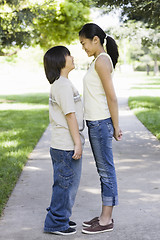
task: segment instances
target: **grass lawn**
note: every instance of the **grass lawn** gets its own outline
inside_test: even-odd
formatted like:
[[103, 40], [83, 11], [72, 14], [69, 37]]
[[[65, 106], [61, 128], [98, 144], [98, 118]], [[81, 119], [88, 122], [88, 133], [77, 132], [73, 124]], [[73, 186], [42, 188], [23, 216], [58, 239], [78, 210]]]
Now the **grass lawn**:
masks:
[[0, 96], [0, 214], [1, 216], [4, 207], [11, 193], [30, 154], [43, 133], [49, 123], [48, 112], [48, 94], [35, 94], [7, 96]]
[[146, 126], [149, 131], [151, 131], [160, 141], [160, 97], [141, 96], [137, 97], [130, 97], [129, 100], [129, 107], [134, 110], [134, 112], [139, 120]]
[[144, 75], [141, 79], [140, 83], [139, 83], [135, 86], [131, 88], [133, 89], [160, 89], [160, 77], [158, 76], [148, 76]]
[[142, 96], [130, 97], [128, 102], [129, 106], [134, 112], [137, 117], [146, 127], [149, 131], [151, 131], [160, 141], [160, 96], [155, 97], [157, 96], [154, 93], [154, 89], [160, 89], [160, 77], [151, 77], [147, 76], [149, 77], [142, 78], [142, 82], [139, 82], [139, 84], [132, 88], [139, 89], [137, 88], [146, 89], [150, 89], [152, 92], [152, 96]]

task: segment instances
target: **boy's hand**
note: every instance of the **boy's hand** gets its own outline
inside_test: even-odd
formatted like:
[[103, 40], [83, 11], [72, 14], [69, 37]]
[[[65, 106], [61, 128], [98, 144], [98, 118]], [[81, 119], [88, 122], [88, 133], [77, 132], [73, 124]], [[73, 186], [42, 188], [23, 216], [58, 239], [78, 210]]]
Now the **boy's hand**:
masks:
[[75, 145], [74, 151], [74, 155], [71, 157], [76, 160], [77, 160], [81, 158], [82, 156], [82, 147], [80, 143], [79, 145]]

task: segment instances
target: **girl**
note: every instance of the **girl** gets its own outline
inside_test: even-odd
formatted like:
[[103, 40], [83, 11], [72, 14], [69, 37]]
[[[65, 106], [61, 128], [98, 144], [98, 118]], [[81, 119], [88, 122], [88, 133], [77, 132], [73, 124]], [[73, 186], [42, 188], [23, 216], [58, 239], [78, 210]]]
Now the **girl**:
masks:
[[[117, 141], [121, 139], [122, 133], [119, 127], [118, 112], [118, 107], [117, 100], [112, 80], [113, 71], [117, 62], [118, 56], [118, 49], [114, 39], [106, 35], [104, 31], [100, 27], [93, 23], [89, 23], [84, 25], [79, 33], [79, 38], [83, 48], [89, 57], [94, 56], [94, 59], [89, 69], [84, 78], [84, 109], [85, 117], [88, 128], [89, 138], [96, 164], [97, 170], [99, 174], [101, 183], [102, 209], [101, 215], [87, 222], [83, 222], [84, 229], [81, 232], [91, 234], [109, 231], [113, 230], [113, 223], [112, 214], [113, 206], [117, 205], [118, 203], [117, 183], [112, 151], [112, 139], [113, 135]], [[105, 51], [103, 45], [105, 38], [106, 40], [106, 44], [107, 54]]]
[[76, 223], [70, 221], [70, 218], [80, 180], [82, 159], [82, 146], [84, 143], [84, 138], [82, 132], [84, 127], [83, 120], [83, 110], [80, 96], [68, 78], [69, 73], [74, 67], [73, 57], [70, 54], [69, 50], [63, 46], [57, 46], [48, 50], [44, 56], [44, 67], [47, 79], [51, 85], [49, 103], [49, 116], [52, 129], [52, 138], [50, 152], [52, 160], [54, 172], [54, 183], [52, 189], [52, 196], [50, 205], [45, 221], [44, 228], [44, 232], [62, 235], [68, 235], [76, 233], [75, 226], [76, 228]]

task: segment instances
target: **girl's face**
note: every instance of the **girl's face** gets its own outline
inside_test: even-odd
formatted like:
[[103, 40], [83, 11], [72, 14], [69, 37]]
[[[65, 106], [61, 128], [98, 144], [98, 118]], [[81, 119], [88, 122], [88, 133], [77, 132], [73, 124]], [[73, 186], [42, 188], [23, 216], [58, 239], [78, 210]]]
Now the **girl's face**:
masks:
[[89, 57], [90, 57], [94, 55], [96, 50], [95, 46], [94, 39], [93, 40], [80, 36], [79, 38], [80, 40], [81, 45], [82, 43], [82, 49], [84, 49], [88, 56]]
[[74, 58], [70, 55], [68, 55], [65, 57], [66, 61], [65, 67], [68, 71], [69, 72], [75, 68], [74, 62]]

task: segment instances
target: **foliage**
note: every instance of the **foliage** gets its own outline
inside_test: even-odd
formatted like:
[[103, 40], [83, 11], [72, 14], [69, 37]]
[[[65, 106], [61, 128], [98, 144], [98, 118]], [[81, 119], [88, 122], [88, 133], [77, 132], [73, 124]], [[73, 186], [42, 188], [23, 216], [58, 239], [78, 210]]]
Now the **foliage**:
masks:
[[58, 1], [46, 0], [38, 2], [32, 2], [28, 0], [5, 0], [7, 1], [1, 0], [0, 3], [0, 55], [4, 55], [13, 52], [14, 54], [15, 47], [18, 48], [27, 47], [35, 44], [39, 44], [43, 47], [46, 48], [56, 43], [70, 43], [78, 37], [77, 33], [84, 23], [89, 20], [89, 2], [85, 0], [81, 1], [75, 0], [70, 0]]
[[[9, 197], [25, 164], [30, 153], [33, 149], [44, 131], [48, 125], [48, 94], [29, 94], [31, 95], [15, 96], [0, 96], [0, 108], [7, 103], [7, 107], [6, 110], [0, 110], [0, 153], [1, 151], [0, 160], [0, 215], [1, 215], [3, 208]], [[21, 109], [17, 110], [13, 110], [13, 105], [18, 104]], [[25, 105], [25, 108], [27, 103], [28, 105], [27, 109], [23, 109]], [[11, 105], [12, 110], [9, 109], [9, 105]]]
[[21, 1], [16, 0], [12, 1], [9, 0], [5, 1], [1, 1], [0, 6], [0, 55], [5, 55], [8, 51], [10, 49], [14, 49], [15, 45], [20, 48], [23, 46], [29, 46], [31, 43], [32, 39], [34, 35], [34, 30], [32, 27], [33, 17], [34, 19], [35, 15], [33, 12], [33, 9], [25, 4], [25, 0], [21, 0]]
[[114, 0], [116, 1], [108, 0], [98, 0], [93, 2], [99, 7], [105, 6], [108, 12], [114, 9], [115, 8], [120, 8], [121, 10], [122, 18], [125, 19], [140, 21], [142, 21], [148, 24], [150, 27], [155, 28], [160, 28], [160, 1], [158, 0], [143, 0], [145, 1], [139, 0]]
[[35, 28], [37, 27], [39, 34], [39, 41], [38, 43], [45, 49], [52, 46], [53, 45], [58, 44], [62, 44], [66, 43], [69, 44], [73, 41], [78, 38], [78, 32], [83, 25], [88, 21], [89, 10], [87, 6], [86, 8], [80, 1], [67, 0], [60, 3], [58, 4], [60, 5], [55, 6], [55, 3], [49, 3], [49, 5], [43, 5], [43, 11], [47, 13], [44, 17], [44, 14], [40, 15], [38, 19], [35, 19], [34, 24], [35, 22]]
[[139, 61], [143, 63], [150, 64], [153, 62], [160, 61], [160, 32], [156, 29], [148, 28], [147, 25], [139, 21], [127, 21], [127, 23], [124, 23], [120, 26], [115, 27], [110, 29], [110, 33], [117, 39], [119, 40], [119, 44], [121, 47], [122, 55], [124, 55], [123, 47], [126, 51], [127, 55], [127, 62], [131, 60], [135, 62], [135, 61]]

